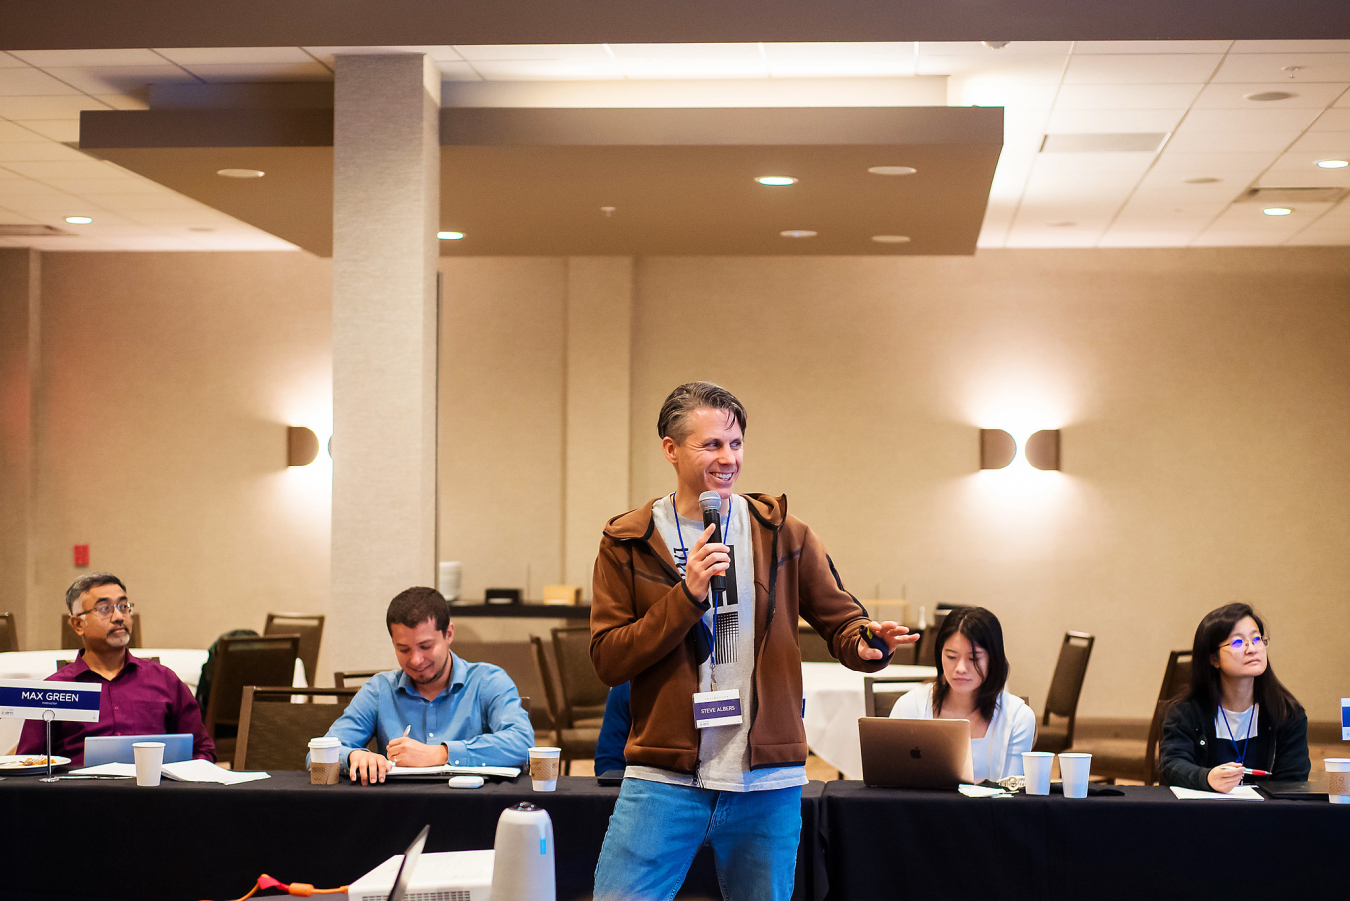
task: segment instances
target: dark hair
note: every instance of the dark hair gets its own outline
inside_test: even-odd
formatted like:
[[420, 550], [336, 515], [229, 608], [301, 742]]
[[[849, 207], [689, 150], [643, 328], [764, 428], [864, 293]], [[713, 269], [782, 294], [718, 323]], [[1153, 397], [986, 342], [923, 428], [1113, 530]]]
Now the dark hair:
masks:
[[974, 645], [987, 651], [987, 671], [982, 674], [983, 680], [976, 694], [976, 706], [985, 720], [991, 720], [1000, 696], [1005, 687], [1009, 670], [1000, 622], [993, 613], [983, 607], [956, 607], [949, 612], [938, 630], [934, 651], [937, 673], [933, 694], [933, 715], [939, 715], [950, 689], [942, 664], [943, 646], [958, 632]]
[[[1186, 698], [1198, 702], [1208, 718], [1217, 715], [1221, 692], [1220, 669], [1210, 661], [1239, 622], [1246, 617], [1252, 618], [1264, 639], [1267, 633], [1263, 620], [1249, 604], [1233, 603], [1211, 611], [1201, 621], [1195, 632], [1192, 651], [1193, 655], [1190, 688]], [[1275, 726], [1281, 725], [1302, 709], [1298, 701], [1277, 678], [1268, 660], [1266, 669], [1254, 679], [1254, 699]]]
[[435, 589], [427, 587], [412, 587], [397, 594], [390, 603], [386, 615], [386, 626], [392, 636], [392, 625], [397, 623], [408, 628], [415, 628], [429, 619], [433, 619], [437, 631], [444, 633], [448, 629], [450, 620], [448, 603], [442, 594]]
[[688, 415], [698, 409], [726, 410], [733, 417], [744, 435], [747, 424], [747, 415], [744, 407], [738, 399], [724, 388], [709, 382], [696, 381], [683, 384], [671, 391], [663, 404], [658, 417], [658, 433], [661, 438], [669, 437], [681, 444], [690, 431], [687, 421]]
[[75, 611], [75, 606], [82, 594], [88, 590], [106, 585], [116, 584], [125, 592], [126, 588], [119, 578], [109, 573], [103, 572], [96, 572], [83, 575], [76, 579], [67, 589], [65, 599], [68, 610], [72, 615]]

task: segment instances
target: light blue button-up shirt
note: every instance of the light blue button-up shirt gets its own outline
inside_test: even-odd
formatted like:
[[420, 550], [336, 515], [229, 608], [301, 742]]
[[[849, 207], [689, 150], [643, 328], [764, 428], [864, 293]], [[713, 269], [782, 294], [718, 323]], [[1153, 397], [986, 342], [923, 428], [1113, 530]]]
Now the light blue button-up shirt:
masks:
[[445, 744], [450, 765], [473, 766], [523, 766], [534, 740], [534, 732], [513, 681], [501, 667], [486, 663], [465, 661], [452, 653], [452, 671], [449, 686], [430, 701], [424, 698], [404, 672], [397, 670], [378, 674], [367, 681], [326, 733], [341, 740], [341, 765], [346, 772], [350, 752], [364, 748], [374, 735], [379, 753], [384, 754], [389, 743], [411, 725], [409, 737], [428, 745]]

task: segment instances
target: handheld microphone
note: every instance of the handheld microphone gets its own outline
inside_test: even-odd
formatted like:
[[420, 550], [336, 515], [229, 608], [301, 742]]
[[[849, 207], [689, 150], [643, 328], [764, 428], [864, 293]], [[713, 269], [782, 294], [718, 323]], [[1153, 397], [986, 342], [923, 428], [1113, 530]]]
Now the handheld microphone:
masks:
[[[711, 525], [715, 528], [707, 543], [722, 543], [720, 508], [722, 501], [721, 496], [715, 491], [709, 490], [699, 495], [699, 503], [702, 510], [704, 527]], [[725, 592], [725, 577], [719, 574], [711, 577], [711, 589], [715, 595]]]

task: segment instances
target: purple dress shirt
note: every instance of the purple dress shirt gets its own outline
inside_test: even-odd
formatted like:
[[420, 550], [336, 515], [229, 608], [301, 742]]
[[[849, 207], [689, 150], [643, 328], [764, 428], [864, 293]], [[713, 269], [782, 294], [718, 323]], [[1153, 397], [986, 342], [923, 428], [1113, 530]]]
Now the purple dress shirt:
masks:
[[[109, 682], [85, 664], [82, 649], [74, 661], [49, 677], [47, 681], [102, 682], [99, 718], [97, 723], [60, 721], [52, 723], [52, 754], [71, 758], [71, 766], [83, 766], [84, 742], [86, 737], [155, 734], [190, 733], [194, 736], [193, 757], [215, 761], [215, 746], [204, 726], [201, 711], [191, 691], [172, 670], [154, 661], [135, 657], [128, 651], [123, 669]], [[17, 753], [27, 755], [45, 753], [45, 722], [30, 719], [24, 724]]]

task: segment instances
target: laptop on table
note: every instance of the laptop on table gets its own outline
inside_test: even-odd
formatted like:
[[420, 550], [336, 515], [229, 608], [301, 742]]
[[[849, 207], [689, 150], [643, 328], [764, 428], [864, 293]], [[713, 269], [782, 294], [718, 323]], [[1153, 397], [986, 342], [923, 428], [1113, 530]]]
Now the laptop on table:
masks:
[[136, 742], [155, 741], [165, 743], [163, 763], [171, 763], [191, 760], [193, 755], [193, 735], [189, 733], [169, 734], [108, 736], [94, 736], [85, 739], [84, 756], [84, 766], [94, 766], [109, 763], [120, 763], [133, 764], [135, 760], [133, 746]]
[[863, 717], [858, 720], [864, 783], [868, 785], [892, 788], [955, 790], [961, 783], [974, 783], [971, 753], [970, 724], [967, 720], [931, 719], [927, 720]]

